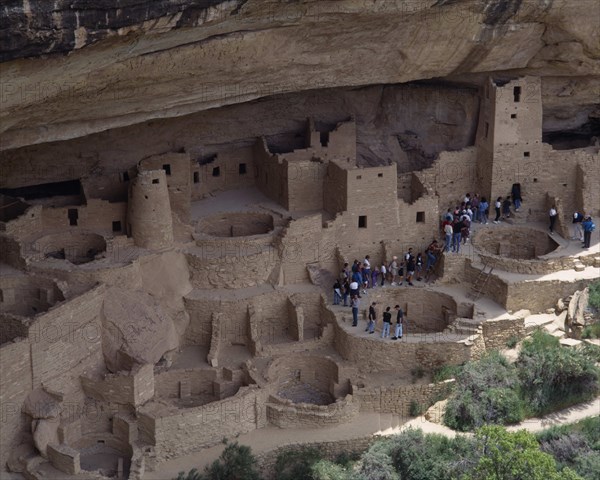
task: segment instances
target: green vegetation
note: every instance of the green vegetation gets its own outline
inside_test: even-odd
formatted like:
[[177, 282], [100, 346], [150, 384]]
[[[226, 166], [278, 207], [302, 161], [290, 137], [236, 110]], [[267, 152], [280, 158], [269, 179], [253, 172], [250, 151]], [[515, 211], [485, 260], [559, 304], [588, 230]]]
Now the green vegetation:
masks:
[[536, 331], [531, 338], [524, 341], [517, 362], [511, 365], [499, 352], [490, 352], [480, 360], [467, 363], [457, 378], [456, 392], [449, 400], [444, 418], [445, 425], [460, 431], [469, 431], [488, 424], [506, 425], [518, 422], [529, 416], [539, 416], [593, 398], [599, 391], [600, 371], [595, 364], [600, 358], [600, 348], [592, 345], [587, 345], [580, 348], [564, 348], [560, 346], [558, 339], [542, 331]]
[[290, 480], [311, 479], [312, 471], [312, 466], [322, 460], [322, 456], [320, 451], [314, 448], [302, 448], [296, 450], [286, 451], [280, 454], [277, 459], [275, 467], [276, 478], [279, 480]]
[[584, 339], [596, 339], [600, 338], [600, 322], [585, 326], [587, 327], [583, 328], [581, 337]]
[[414, 400], [412, 400], [409, 407], [409, 415], [412, 417], [417, 417], [423, 414], [425, 409], [424, 409], [423, 405], [418, 402]]
[[223, 442], [227, 445], [218, 460], [215, 460], [211, 465], [206, 467], [203, 473], [199, 472], [196, 468], [187, 473], [180, 472], [176, 480], [260, 480], [260, 476], [256, 467], [256, 458], [252, 455], [250, 447], [241, 445], [236, 442], [232, 443]]
[[600, 310], [600, 281], [596, 281], [589, 286], [589, 305], [598, 310]]
[[445, 365], [438, 368], [433, 371], [433, 375], [432, 380], [435, 383], [441, 382], [452, 378], [456, 378], [462, 369], [462, 365]]
[[506, 342], [506, 347], [510, 349], [511, 349], [515, 348], [518, 343], [519, 339], [519, 337], [515, 335], [514, 335], [510, 337], [509, 337]]

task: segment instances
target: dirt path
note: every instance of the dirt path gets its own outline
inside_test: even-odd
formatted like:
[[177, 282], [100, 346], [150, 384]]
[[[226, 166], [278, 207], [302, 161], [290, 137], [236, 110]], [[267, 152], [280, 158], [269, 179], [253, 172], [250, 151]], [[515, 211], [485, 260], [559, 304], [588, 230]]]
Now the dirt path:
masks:
[[[384, 436], [396, 434], [409, 427], [420, 428], [426, 433], [436, 433], [451, 437], [455, 436], [456, 432], [443, 425], [430, 422], [421, 416], [408, 421], [396, 415], [373, 413], [360, 413], [352, 422], [334, 427], [319, 429], [302, 429], [286, 430], [273, 427], [268, 427], [241, 435], [236, 440], [241, 444], [250, 446], [254, 454], [267, 452], [283, 445], [309, 443], [323, 441], [344, 440], [361, 437], [371, 434]], [[584, 418], [600, 415], [600, 396], [592, 401], [563, 410], [538, 419], [534, 417], [514, 426], [507, 428], [511, 431], [522, 429], [534, 432], [557, 425], [574, 423]], [[162, 463], [156, 471], [146, 473], [143, 478], [148, 480], [152, 479], [163, 480], [175, 478], [180, 471], [188, 471], [193, 468], [203, 469], [208, 464], [217, 459], [223, 450], [224, 445], [218, 445], [196, 453], [187, 455]]]

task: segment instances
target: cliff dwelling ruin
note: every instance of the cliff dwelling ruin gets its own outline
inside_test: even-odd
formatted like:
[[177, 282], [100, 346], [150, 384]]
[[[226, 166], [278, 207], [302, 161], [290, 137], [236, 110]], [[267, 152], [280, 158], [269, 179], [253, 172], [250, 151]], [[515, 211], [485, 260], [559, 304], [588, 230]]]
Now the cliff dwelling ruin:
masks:
[[[412, 401], [429, 405], [449, 394], [450, 384], [430, 382], [429, 373], [443, 365], [460, 365], [527, 333], [532, 317], [600, 278], [600, 241], [596, 229], [586, 250], [573, 235], [572, 212], [600, 216], [600, 114], [598, 108], [598, 27], [582, 32], [579, 42], [597, 42], [587, 50], [572, 39], [579, 19], [565, 6], [562, 29], [552, 19], [557, 6], [548, 6], [546, 33], [538, 31], [536, 11], [498, 18], [469, 1], [444, 2], [406, 12], [382, 4], [377, 9], [354, 2], [310, 2], [281, 2], [264, 11], [260, 1], [155, 2], [161, 15], [122, 19], [108, 7], [103, 21], [98, 10], [78, 11], [62, 6], [62, 36], [48, 40], [29, 22], [23, 34], [15, 31], [42, 2], [12, 2], [0, 12], [15, 26], [2, 39], [2, 139], [0, 151], [0, 404], [0, 476], [41, 479], [112, 478], [175, 478], [181, 458], [197, 458], [226, 438], [272, 429], [287, 430], [292, 444], [297, 429], [326, 429], [350, 424], [364, 412], [385, 412], [408, 418]], [[398, 285], [380, 277], [359, 290], [358, 326], [353, 326], [352, 308], [334, 302], [334, 283], [345, 265], [369, 256], [372, 270], [402, 260], [410, 248], [423, 254], [422, 279]], [[470, 192], [490, 201], [490, 223], [471, 222], [470, 237], [457, 254], [444, 249], [443, 217]], [[405, 314], [404, 336], [397, 341], [382, 337], [382, 313], [398, 304]], [[519, 185], [523, 205], [499, 223], [493, 223], [495, 198], [510, 195]], [[424, 30], [443, 32], [446, 10], [468, 11], [447, 38], [431, 39]], [[478, 31], [478, 55], [444, 47], [453, 37], [462, 40]], [[366, 40], [349, 36], [352, 22], [364, 21]], [[368, 332], [368, 310], [373, 301], [378, 315], [374, 335]], [[425, 252], [435, 238], [441, 247], [434, 264]], [[549, 208], [558, 210], [553, 233], [548, 230]], [[261, 32], [262, 21], [290, 33]], [[312, 31], [323, 39], [299, 40], [301, 31]], [[482, 32], [495, 29], [503, 33], [493, 42]], [[397, 45], [390, 56], [368, 52]], [[548, 63], [566, 57], [560, 72]], [[572, 66], [570, 56], [585, 55], [591, 55]], [[411, 371], [425, 371], [424, 379], [411, 379]], [[392, 14], [405, 32], [386, 22]], [[310, 52], [285, 42], [308, 44]]]

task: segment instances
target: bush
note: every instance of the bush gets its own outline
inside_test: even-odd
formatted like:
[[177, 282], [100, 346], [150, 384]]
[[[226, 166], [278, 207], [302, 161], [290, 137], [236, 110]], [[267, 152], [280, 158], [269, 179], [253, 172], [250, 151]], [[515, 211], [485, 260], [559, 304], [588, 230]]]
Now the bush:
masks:
[[360, 467], [358, 471], [358, 475], [355, 476], [356, 480], [399, 480], [400, 478], [393, 465], [392, 460], [384, 451], [370, 450], [363, 454]]
[[515, 348], [519, 341], [519, 337], [515, 335], [509, 337], [506, 342], [506, 347], [510, 349], [511, 349]]
[[312, 466], [322, 459], [320, 451], [315, 448], [301, 448], [282, 452], [278, 455], [275, 466], [276, 479], [281, 480], [313, 480], [312, 471]]
[[457, 365], [445, 365], [438, 368], [433, 371], [433, 376], [432, 381], [435, 383], [441, 382], [452, 378], [456, 378], [461, 371], [463, 366]]
[[413, 417], [417, 417], [423, 414], [424, 412], [424, 407], [418, 402], [414, 400], [412, 400], [410, 404], [409, 411], [409, 415]]
[[177, 480], [259, 480], [260, 476], [256, 468], [256, 458], [252, 455], [250, 447], [241, 445], [236, 442], [232, 443], [225, 442], [226, 446], [219, 459], [214, 461], [211, 465], [206, 467], [204, 473], [200, 473], [197, 469], [192, 469], [187, 475], [183, 472], [179, 473]]
[[587, 325], [582, 331], [581, 337], [584, 339], [596, 339], [600, 338], [600, 322], [589, 325]]
[[589, 305], [596, 309], [600, 309], [600, 281], [596, 281], [589, 286]]
[[458, 376], [455, 395], [449, 399], [444, 417], [444, 423], [451, 428], [461, 431], [471, 430], [486, 424], [505, 424], [516, 423], [524, 419], [524, 405], [517, 392], [513, 387], [518, 381], [517, 370], [503, 356], [496, 351], [492, 351], [477, 361], [467, 363]]
[[308, 478], [312, 480], [346, 480], [349, 478], [348, 471], [342, 466], [327, 460], [318, 460], [312, 467], [312, 476]]
[[599, 371], [585, 349], [562, 348], [557, 338], [541, 331], [536, 331], [531, 338], [523, 342], [517, 363], [522, 393], [533, 414], [541, 415], [594, 397], [598, 391], [598, 385]]

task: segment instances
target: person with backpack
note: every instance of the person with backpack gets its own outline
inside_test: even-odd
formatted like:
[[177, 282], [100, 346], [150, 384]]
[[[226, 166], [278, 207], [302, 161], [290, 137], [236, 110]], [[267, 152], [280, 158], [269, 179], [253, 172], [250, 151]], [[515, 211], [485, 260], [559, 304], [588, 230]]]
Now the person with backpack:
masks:
[[584, 238], [583, 249], [590, 249], [591, 237], [592, 233], [595, 229], [595, 225], [590, 215], [588, 215], [582, 223], [582, 225], [584, 232]]
[[376, 306], [376, 302], [372, 302], [371, 306], [369, 307], [368, 320], [368, 325], [364, 332], [367, 332], [367, 330], [369, 334], [373, 334], [375, 329], [376, 317], [377, 315], [375, 307]]
[[392, 316], [390, 312], [390, 307], [388, 306], [383, 314], [383, 326], [381, 338], [385, 338], [384, 339], [389, 337], [390, 333], [391, 320]]

